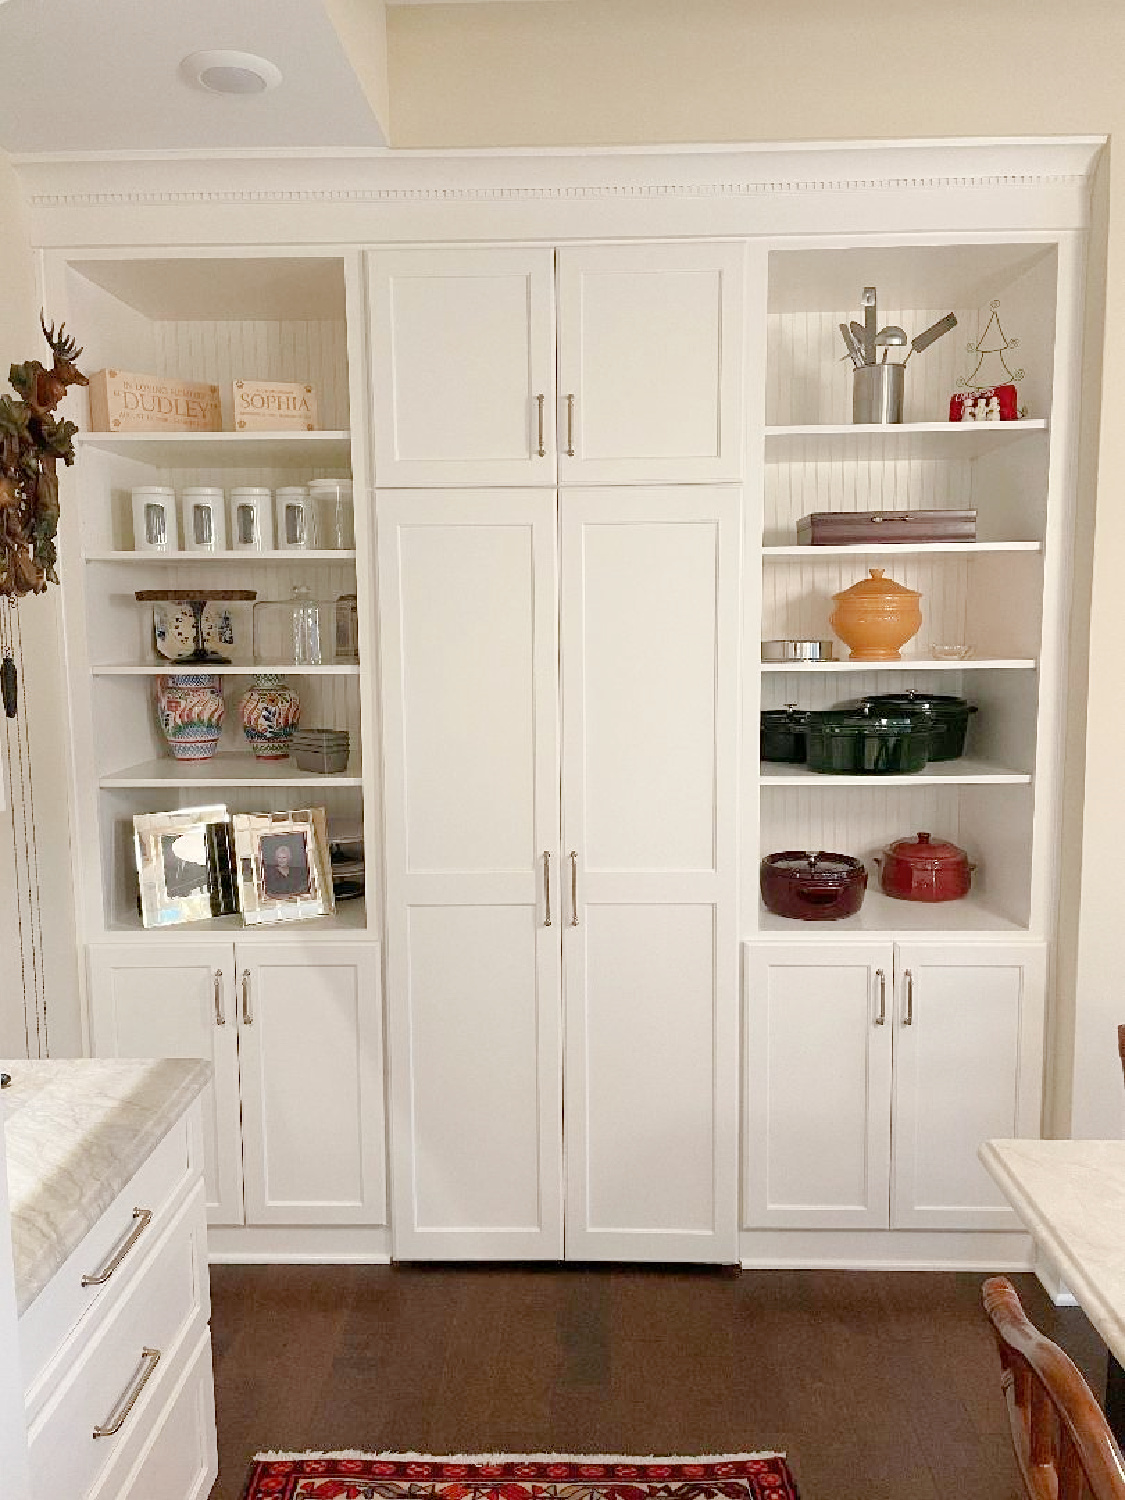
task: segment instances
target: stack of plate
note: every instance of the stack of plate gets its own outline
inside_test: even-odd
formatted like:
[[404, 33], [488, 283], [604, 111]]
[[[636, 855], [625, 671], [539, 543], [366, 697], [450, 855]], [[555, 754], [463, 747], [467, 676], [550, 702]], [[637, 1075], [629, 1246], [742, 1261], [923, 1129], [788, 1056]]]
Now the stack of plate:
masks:
[[346, 771], [349, 762], [350, 738], [348, 731], [318, 728], [309, 729], [299, 728], [293, 734], [290, 749], [299, 769], [322, 774], [333, 774]]

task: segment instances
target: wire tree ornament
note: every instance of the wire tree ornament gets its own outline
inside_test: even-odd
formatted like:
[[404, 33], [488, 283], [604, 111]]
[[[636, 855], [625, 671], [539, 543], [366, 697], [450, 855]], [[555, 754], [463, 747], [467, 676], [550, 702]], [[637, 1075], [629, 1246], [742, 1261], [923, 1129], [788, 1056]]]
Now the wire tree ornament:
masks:
[[1026, 372], [1022, 367], [1014, 371], [1009, 366], [1005, 355], [1020, 346], [1019, 338], [1008, 338], [1004, 333], [998, 315], [1000, 303], [998, 299], [989, 303], [991, 315], [984, 330], [975, 342], [969, 341], [966, 346], [967, 352], [978, 357], [976, 367], [969, 377], [959, 377], [956, 384], [971, 390], [982, 390], [1005, 384], [1015, 384], [1024, 378]]

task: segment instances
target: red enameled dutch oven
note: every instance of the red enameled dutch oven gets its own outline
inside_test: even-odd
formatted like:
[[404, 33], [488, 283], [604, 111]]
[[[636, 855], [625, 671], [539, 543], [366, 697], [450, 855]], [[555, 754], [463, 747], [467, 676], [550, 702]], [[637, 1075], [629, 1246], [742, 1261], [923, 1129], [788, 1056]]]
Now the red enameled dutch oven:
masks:
[[867, 871], [862, 861], [843, 854], [826, 852], [784, 851], [765, 856], [760, 865], [760, 882], [763, 901], [769, 911], [783, 917], [804, 920], [838, 920], [855, 914], [861, 908], [867, 883]]
[[898, 840], [886, 847], [876, 861], [880, 868], [882, 890], [888, 896], [899, 899], [932, 902], [960, 899], [968, 894], [974, 865], [970, 864], [967, 854], [953, 843], [933, 839], [928, 832], [919, 832], [915, 838]]

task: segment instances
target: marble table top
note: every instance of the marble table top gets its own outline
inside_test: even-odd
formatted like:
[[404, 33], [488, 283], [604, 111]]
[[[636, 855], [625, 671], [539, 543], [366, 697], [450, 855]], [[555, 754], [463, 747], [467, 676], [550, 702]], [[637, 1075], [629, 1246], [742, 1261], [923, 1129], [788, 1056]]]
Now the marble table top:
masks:
[[985, 1142], [978, 1155], [1033, 1237], [1049, 1257], [1110, 1350], [1120, 1362], [1125, 1362], [1125, 1140], [998, 1140]]
[[1, 1062], [0, 1067], [12, 1075], [13, 1083], [0, 1097], [3, 1113], [18, 1312], [22, 1313], [34, 1300], [166, 1134], [210, 1081], [211, 1063], [192, 1059], [137, 1060], [86, 1059]]

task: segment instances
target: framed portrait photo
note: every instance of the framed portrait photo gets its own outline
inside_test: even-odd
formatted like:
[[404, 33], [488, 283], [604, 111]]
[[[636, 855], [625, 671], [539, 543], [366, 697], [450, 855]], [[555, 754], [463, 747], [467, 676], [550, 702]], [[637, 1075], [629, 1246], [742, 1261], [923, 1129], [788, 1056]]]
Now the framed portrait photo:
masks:
[[234, 814], [233, 821], [237, 875], [244, 921], [249, 925], [305, 920], [332, 914], [335, 908], [327, 838], [325, 809], [319, 807], [280, 814]]
[[224, 804], [133, 816], [134, 844], [139, 883], [141, 919], [147, 929], [209, 919], [235, 909], [230, 898], [229, 814]]

